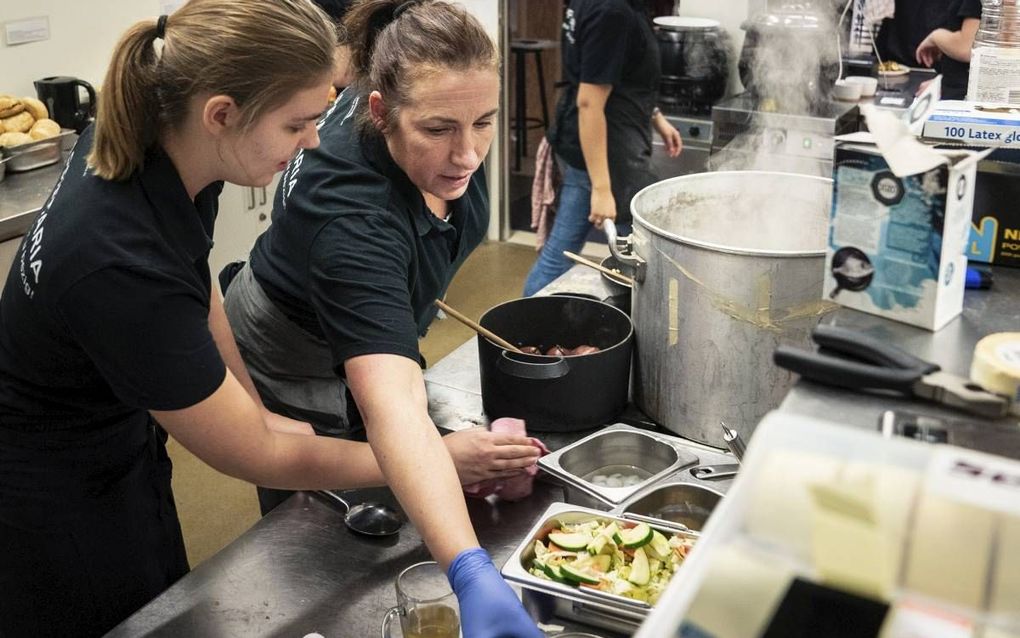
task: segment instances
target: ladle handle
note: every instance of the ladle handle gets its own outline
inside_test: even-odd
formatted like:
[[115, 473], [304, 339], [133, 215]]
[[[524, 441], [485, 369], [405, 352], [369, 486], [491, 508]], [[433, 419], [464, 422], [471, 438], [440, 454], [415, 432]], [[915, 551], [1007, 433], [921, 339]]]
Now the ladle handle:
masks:
[[325, 490], [318, 490], [317, 493], [339, 503], [343, 505], [345, 509], [345, 514], [350, 511], [350, 506], [348, 502], [344, 499], [338, 495], [331, 491]]
[[520, 349], [479, 324], [470, 319], [441, 300], [437, 299], [435, 303], [438, 307], [458, 321], [472, 329], [476, 332], [505, 349], [517, 353], [523, 353]]

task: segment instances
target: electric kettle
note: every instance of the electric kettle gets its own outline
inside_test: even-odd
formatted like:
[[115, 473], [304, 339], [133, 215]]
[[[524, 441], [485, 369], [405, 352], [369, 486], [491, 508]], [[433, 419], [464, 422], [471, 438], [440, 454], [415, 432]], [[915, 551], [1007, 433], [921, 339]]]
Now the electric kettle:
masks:
[[[74, 129], [77, 133], [81, 133], [91, 120], [97, 104], [95, 91], [91, 84], [77, 78], [66, 76], [56, 76], [41, 79], [34, 82], [38, 98], [44, 103], [49, 111], [51, 119], [55, 120], [62, 128]], [[87, 94], [87, 101], [82, 101], [82, 88]]]

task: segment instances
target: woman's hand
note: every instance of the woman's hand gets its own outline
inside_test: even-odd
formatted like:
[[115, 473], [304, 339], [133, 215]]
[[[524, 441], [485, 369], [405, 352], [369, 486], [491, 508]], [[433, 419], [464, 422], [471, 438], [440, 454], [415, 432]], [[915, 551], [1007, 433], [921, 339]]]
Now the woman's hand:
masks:
[[674, 158], [678, 156], [682, 151], [683, 145], [681, 136], [679, 132], [661, 113], [657, 113], [653, 121], [653, 125], [663, 141], [669, 157]]
[[451, 433], [442, 438], [456, 467], [459, 479], [462, 485], [468, 485], [486, 480], [508, 478], [520, 475], [526, 468], [536, 464], [540, 454], [539, 449], [532, 444], [527, 436], [490, 432], [486, 427], [478, 427]]
[[945, 29], [936, 29], [929, 34], [920, 44], [916, 50], [915, 56], [918, 62], [927, 67], [931, 67], [942, 58], [942, 51], [936, 43], [936, 39], [940, 32], [945, 32]]
[[611, 189], [608, 185], [604, 187], [599, 187], [593, 186], [590, 203], [590, 210], [589, 221], [593, 223], [597, 229], [601, 229], [603, 225], [603, 221], [607, 219], [615, 221], [617, 213], [615, 201]]

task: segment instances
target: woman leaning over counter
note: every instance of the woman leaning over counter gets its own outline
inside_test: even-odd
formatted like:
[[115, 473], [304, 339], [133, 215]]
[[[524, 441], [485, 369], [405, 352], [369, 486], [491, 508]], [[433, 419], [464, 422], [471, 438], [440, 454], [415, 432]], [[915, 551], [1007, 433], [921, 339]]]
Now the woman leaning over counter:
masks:
[[[454, 273], [485, 235], [489, 204], [482, 164], [494, 134], [499, 101], [498, 51], [477, 20], [453, 3], [425, 0], [405, 2], [364, 0], [354, 3], [343, 21], [356, 79], [319, 122], [320, 148], [300, 152], [287, 166], [274, 199], [273, 224], [257, 241], [248, 263], [228, 287], [224, 303], [242, 355], [262, 396], [275, 411], [311, 422], [322, 435], [351, 436], [362, 426], [389, 484], [438, 561], [445, 566], [459, 599], [465, 636], [538, 636], [537, 630], [476, 539], [465, 505], [460, 483], [512, 475], [538, 460], [529, 439], [475, 429], [441, 437], [429, 416], [418, 339], [435, 316], [434, 300], [443, 296]], [[281, 497], [260, 489], [263, 508], [272, 507]], [[465, 587], [470, 578], [486, 585], [478, 588]]]

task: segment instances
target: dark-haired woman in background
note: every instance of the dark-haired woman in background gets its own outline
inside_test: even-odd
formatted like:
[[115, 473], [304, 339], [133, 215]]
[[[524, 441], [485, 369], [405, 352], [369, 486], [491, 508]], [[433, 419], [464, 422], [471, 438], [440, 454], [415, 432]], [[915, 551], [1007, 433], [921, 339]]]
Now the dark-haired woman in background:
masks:
[[[241, 352], [260, 393], [274, 410], [312, 423], [323, 435], [352, 436], [362, 425], [389, 484], [436, 558], [446, 569], [460, 603], [463, 634], [474, 638], [542, 635], [475, 538], [460, 483], [518, 474], [538, 459], [528, 438], [473, 430], [440, 437], [429, 416], [418, 341], [435, 315], [434, 300], [443, 296], [456, 270], [483, 238], [488, 224], [489, 203], [482, 164], [494, 134], [499, 101], [499, 56], [493, 42], [475, 19], [453, 3], [430, 1], [359, 0], [347, 11], [344, 26], [356, 79], [319, 123], [320, 148], [300, 152], [285, 170], [274, 200], [273, 224], [257, 241], [248, 264], [228, 287], [225, 306]], [[264, 509], [273, 506], [282, 496], [259, 490]], [[347, 404], [347, 388], [357, 408]]]
[[84, 131], [56, 187], [22, 243], [0, 300], [0, 585], [0, 636], [95, 636], [103, 634], [187, 573], [188, 566], [171, 488], [171, 466], [164, 447], [167, 432], [198, 457], [224, 473], [261, 484], [296, 490], [383, 485], [382, 473], [368, 445], [291, 433], [311, 428], [266, 410], [240, 359], [207, 265], [218, 196], [224, 179], [242, 185], [266, 185], [297, 151], [318, 145], [315, 123], [326, 106], [337, 36], [331, 20], [307, 0], [191, 0], [171, 16], [137, 23], [119, 41], [105, 79], [95, 126]]

